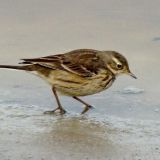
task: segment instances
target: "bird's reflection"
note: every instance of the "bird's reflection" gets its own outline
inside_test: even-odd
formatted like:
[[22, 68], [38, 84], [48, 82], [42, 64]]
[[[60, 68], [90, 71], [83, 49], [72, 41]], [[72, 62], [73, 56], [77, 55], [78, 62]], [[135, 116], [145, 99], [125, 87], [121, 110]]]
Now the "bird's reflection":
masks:
[[115, 151], [117, 146], [113, 144], [112, 140], [108, 137], [107, 128], [106, 126], [101, 123], [91, 120], [88, 118], [84, 116], [74, 117], [68, 117], [64, 116], [66, 117], [57, 117], [55, 121], [49, 122], [48, 127], [51, 127], [49, 131], [50, 132], [43, 132], [43, 133], [39, 135], [39, 142], [48, 150], [52, 150], [55, 154], [60, 152], [63, 153], [61, 154], [66, 153], [74, 155], [74, 156], [78, 154], [81, 157], [89, 156], [90, 157], [95, 157], [104, 156], [113, 155]]

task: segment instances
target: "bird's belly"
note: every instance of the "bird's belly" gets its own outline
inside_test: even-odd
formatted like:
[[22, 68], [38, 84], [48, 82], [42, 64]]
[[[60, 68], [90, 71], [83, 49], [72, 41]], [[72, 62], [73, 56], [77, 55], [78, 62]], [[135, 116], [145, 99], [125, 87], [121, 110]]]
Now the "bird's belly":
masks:
[[84, 96], [94, 94], [100, 92], [109, 87], [110, 87], [113, 82], [112, 76], [111, 76], [104, 74], [96, 75], [92, 77], [82, 77], [68, 72], [64, 71], [59, 72], [58, 70], [53, 70], [49, 75], [48, 77], [44, 76], [46, 77], [41, 76], [42, 78], [46, 80], [60, 92], [61, 94], [71, 96]]
[[[65, 72], [66, 73], [57, 76], [56, 77], [54, 73], [54, 75], [53, 86], [61, 93], [65, 95], [74, 96], [82, 96], [91, 95], [100, 92], [109, 87], [110, 87], [113, 81], [111, 76], [104, 74], [96, 75], [92, 77], [87, 78], [85, 77], [81, 77], [74, 74], [67, 73]], [[69, 75], [66, 75], [67, 74]]]
[[[110, 86], [106, 87], [105, 87], [101, 84], [100, 86], [99, 82], [101, 81], [91, 81], [93, 82], [89, 82], [78, 86], [78, 85], [75, 87], [69, 85], [69, 84], [65, 86], [61, 86], [57, 85], [56, 87], [59, 92], [65, 95], [72, 96], [85, 96], [95, 94], [104, 90], [105, 89], [106, 89]], [[67, 86], [69, 87], [66, 87]]]

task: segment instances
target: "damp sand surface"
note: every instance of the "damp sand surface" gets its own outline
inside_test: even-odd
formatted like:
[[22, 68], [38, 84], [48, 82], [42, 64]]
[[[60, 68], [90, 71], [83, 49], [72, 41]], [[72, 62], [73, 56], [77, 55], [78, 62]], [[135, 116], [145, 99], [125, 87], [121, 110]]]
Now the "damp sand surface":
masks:
[[[79, 114], [82, 109], [81, 105], [73, 100], [71, 104], [71, 99], [63, 97], [62, 101], [68, 112], [65, 116], [55, 115], [49, 115], [43, 114], [44, 111], [52, 109], [49, 105], [53, 107], [51, 96], [50, 102], [38, 102], [37, 99], [50, 99], [46, 96], [48, 91], [42, 88], [39, 89], [34, 87], [29, 92], [28, 88], [23, 92], [24, 88], [19, 86], [18, 88], [12, 88], [12, 94], [9, 90], [1, 91], [3, 99], [0, 103], [0, 156], [2, 160], [31, 160], [29, 159], [38, 160], [40, 159], [45, 160], [51, 159], [56, 160], [66, 159], [71, 160], [78, 160], [85, 159], [98, 160], [96, 159], [104, 160], [108, 159], [115, 160], [134, 159], [138, 160], [142, 159], [147, 160], [158, 160], [160, 156], [160, 120], [159, 115], [160, 109], [160, 105], [152, 106], [146, 104], [142, 101], [137, 101], [138, 97], [146, 93], [140, 90], [129, 87], [121, 91], [113, 92], [105, 96], [105, 94], [84, 98], [95, 105], [95, 109], [93, 109], [85, 115], [81, 115]], [[39, 96], [35, 99], [27, 95], [24, 101], [24, 93], [28, 90], [29, 95], [35, 95]], [[15, 96], [13, 96], [14, 91], [20, 94]], [[34, 92], [34, 88], [37, 90]], [[37, 95], [37, 93], [43, 93]]]

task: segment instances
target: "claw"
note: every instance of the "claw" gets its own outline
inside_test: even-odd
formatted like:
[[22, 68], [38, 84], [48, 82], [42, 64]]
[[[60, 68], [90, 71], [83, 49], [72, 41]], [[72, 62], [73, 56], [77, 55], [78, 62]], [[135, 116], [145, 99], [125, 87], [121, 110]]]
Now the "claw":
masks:
[[54, 114], [59, 113], [61, 115], [65, 114], [66, 112], [64, 109], [60, 108], [56, 108], [55, 110], [49, 111], [45, 111], [44, 114]]
[[94, 107], [90, 105], [86, 105], [84, 109], [81, 113], [82, 114], [86, 113], [89, 109], [93, 109]]

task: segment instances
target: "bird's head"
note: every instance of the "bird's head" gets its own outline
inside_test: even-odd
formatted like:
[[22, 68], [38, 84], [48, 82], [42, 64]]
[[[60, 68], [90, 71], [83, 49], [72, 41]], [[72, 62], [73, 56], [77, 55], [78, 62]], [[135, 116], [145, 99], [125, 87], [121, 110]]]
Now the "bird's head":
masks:
[[136, 79], [137, 77], [130, 71], [129, 66], [127, 60], [124, 56], [117, 52], [113, 51], [104, 51], [103, 54], [104, 52], [104, 57], [103, 57], [107, 67], [113, 74], [117, 76], [117, 75], [124, 74], [130, 75], [132, 77]]

